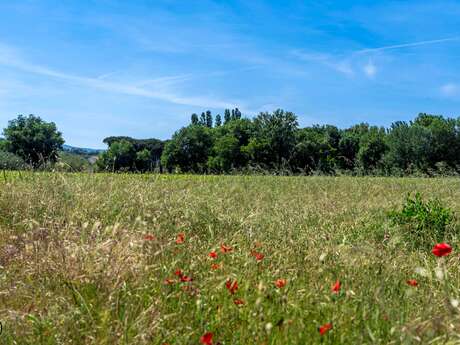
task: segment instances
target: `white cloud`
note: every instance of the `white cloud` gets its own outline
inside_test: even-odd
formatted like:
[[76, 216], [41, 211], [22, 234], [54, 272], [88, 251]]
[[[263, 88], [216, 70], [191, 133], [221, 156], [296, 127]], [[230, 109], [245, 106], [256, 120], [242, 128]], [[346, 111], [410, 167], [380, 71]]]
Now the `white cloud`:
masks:
[[337, 71], [345, 75], [349, 76], [353, 76], [354, 72], [349, 61], [347, 60], [341, 60], [331, 55], [322, 53], [308, 53], [296, 50], [292, 51], [292, 55], [304, 61], [309, 61], [321, 63], [325, 66]]
[[[171, 77], [147, 81], [153, 89], [147, 89], [143, 87], [145, 81], [139, 85], [116, 82], [111, 82], [104, 79], [108, 76], [101, 76], [94, 78], [75, 75], [59, 71], [46, 67], [27, 62], [21, 58], [22, 57], [10, 47], [0, 44], [0, 65], [12, 68], [34, 74], [67, 81], [84, 86], [115, 93], [137, 96], [155, 99], [175, 104], [200, 107], [219, 108], [233, 108], [238, 106], [238, 102], [232, 102], [204, 96], [194, 97], [189, 97], [176, 94], [169, 90], [165, 90], [165, 81], [171, 81]], [[177, 79], [185, 78], [183, 76], [178, 76]]]
[[376, 75], [377, 71], [377, 69], [374, 63], [370, 60], [363, 66], [363, 70], [367, 77], [372, 78]]
[[447, 38], [432, 40], [420, 41], [402, 44], [393, 45], [385, 46], [374, 48], [369, 48], [360, 50], [355, 52], [355, 54], [358, 54], [375, 52], [395, 49], [412, 47], [426, 45], [441, 43], [453, 41], [459, 41], [460, 37], [449, 37], [451, 38]]
[[446, 97], [452, 97], [459, 96], [460, 94], [460, 85], [453, 83], [447, 83], [443, 85], [442, 85], [440, 89], [441, 94]]

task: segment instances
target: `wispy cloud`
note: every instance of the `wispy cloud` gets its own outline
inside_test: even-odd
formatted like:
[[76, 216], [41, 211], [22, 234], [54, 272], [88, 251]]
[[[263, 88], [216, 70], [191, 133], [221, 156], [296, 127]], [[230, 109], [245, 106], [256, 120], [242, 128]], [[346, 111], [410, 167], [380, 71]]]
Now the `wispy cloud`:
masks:
[[291, 55], [302, 61], [316, 62], [349, 77], [355, 76], [357, 70], [362, 70], [365, 76], [371, 79], [376, 76], [378, 69], [374, 61], [371, 60], [363, 61], [368, 56], [372, 56], [378, 53], [390, 50], [401, 49], [420, 46], [438, 44], [449, 42], [460, 41], [460, 36], [433, 40], [429, 40], [406, 43], [402, 44], [390, 45], [373, 48], [368, 48], [341, 54], [331, 54], [319, 52], [306, 52], [299, 50], [295, 50], [291, 51]]
[[455, 97], [460, 96], [460, 85], [455, 83], [446, 83], [440, 87], [440, 91], [443, 96], [448, 97]]
[[[30, 73], [75, 83], [84, 86], [109, 92], [155, 99], [175, 104], [200, 107], [219, 108], [231, 108], [237, 106], [237, 102], [228, 101], [212, 98], [202, 96], [198, 97], [182, 96], [169, 91], [162, 90], [164, 85], [161, 83], [161, 79], [153, 79], [140, 85], [136, 85], [106, 81], [107, 75], [103, 75], [96, 78], [86, 77], [71, 74], [55, 70], [45, 66], [38, 65], [24, 61], [13, 49], [4, 45], [0, 45], [0, 65]], [[148, 89], [141, 87], [147, 84], [153, 85], [152, 89]], [[184, 76], [168, 77], [169, 81], [175, 78], [184, 78]], [[163, 78], [162, 83], [166, 79]]]
[[377, 52], [381, 51], [397, 49], [414, 47], [419, 46], [436, 44], [454, 41], [460, 41], [460, 37], [449, 37], [451, 38], [447, 38], [432, 40], [420, 41], [408, 43], [393, 45], [384, 46], [373, 48], [368, 48], [356, 51], [352, 54], [360, 54]]
[[335, 56], [323, 53], [316, 53], [304, 52], [297, 50], [291, 52], [292, 55], [301, 60], [306, 61], [316, 62], [321, 64], [336, 71], [348, 76], [353, 76], [354, 72], [349, 62], [350, 61], [337, 59]]
[[364, 65], [363, 70], [364, 72], [367, 77], [372, 78], [376, 75], [377, 71], [377, 67], [375, 65], [372, 60], [370, 60]]

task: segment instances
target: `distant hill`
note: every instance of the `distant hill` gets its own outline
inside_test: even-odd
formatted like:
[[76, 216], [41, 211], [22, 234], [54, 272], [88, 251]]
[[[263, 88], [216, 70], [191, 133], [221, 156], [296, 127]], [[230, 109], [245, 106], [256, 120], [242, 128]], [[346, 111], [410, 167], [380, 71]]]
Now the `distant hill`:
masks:
[[88, 155], [92, 156], [93, 155], [97, 155], [106, 150], [99, 149], [85, 148], [75, 147], [68, 145], [63, 145], [63, 151], [72, 153], [77, 154], [84, 155]]

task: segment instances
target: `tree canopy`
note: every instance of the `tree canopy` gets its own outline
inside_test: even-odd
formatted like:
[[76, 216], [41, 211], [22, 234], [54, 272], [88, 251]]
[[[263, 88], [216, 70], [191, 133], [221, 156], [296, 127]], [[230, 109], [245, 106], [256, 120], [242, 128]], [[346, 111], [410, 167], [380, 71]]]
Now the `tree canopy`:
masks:
[[43, 121], [40, 117], [32, 115], [26, 116], [19, 115], [16, 119], [9, 121], [8, 125], [3, 132], [6, 141], [2, 145], [3, 148], [20, 157], [26, 162], [34, 167], [37, 167], [42, 164], [49, 162], [55, 162], [58, 156], [58, 152], [64, 143], [61, 132], [58, 131], [55, 123]]
[[[387, 128], [361, 123], [342, 129], [332, 125], [314, 125], [300, 128], [296, 114], [280, 109], [271, 112], [262, 112], [253, 118], [244, 117], [239, 109], [224, 109], [223, 115], [214, 115], [208, 110], [192, 114], [190, 124], [176, 131], [171, 139], [164, 141], [157, 139], [136, 139], [125, 136], [110, 136], [102, 141], [108, 145], [107, 150], [100, 153], [95, 165], [99, 171], [164, 172], [211, 173], [224, 173], [259, 170], [273, 173], [312, 174], [316, 173], [327, 174], [345, 173], [350, 174], [370, 174], [399, 175], [418, 173], [428, 174], [445, 173], [460, 174], [460, 119], [422, 113], [411, 121], [396, 121]], [[3, 132], [5, 139], [0, 138], [0, 151], [4, 167], [28, 166], [37, 167], [44, 163], [55, 162], [64, 141], [55, 124], [46, 122], [34, 115], [20, 116], [10, 122]]]

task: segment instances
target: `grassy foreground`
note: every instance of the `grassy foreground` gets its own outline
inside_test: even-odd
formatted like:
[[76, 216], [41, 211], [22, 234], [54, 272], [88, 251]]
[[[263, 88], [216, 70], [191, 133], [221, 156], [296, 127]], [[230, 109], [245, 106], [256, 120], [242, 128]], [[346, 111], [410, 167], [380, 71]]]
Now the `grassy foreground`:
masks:
[[[458, 302], [460, 285], [458, 239], [449, 238], [454, 254], [441, 259], [434, 257], [429, 249], [415, 249], [405, 243], [399, 229], [390, 225], [385, 212], [401, 205], [408, 192], [420, 191], [425, 197], [438, 197], [460, 216], [460, 179], [277, 177], [110, 175], [9, 173], [0, 177], [0, 318], [3, 325], [0, 344], [198, 344], [201, 336], [213, 332], [213, 344], [401, 344], [455, 344], [460, 342], [460, 318]], [[317, 327], [332, 322], [332, 329], [321, 336]], [[338, 279], [342, 289], [336, 294], [330, 289]], [[408, 279], [417, 279], [418, 287], [407, 284]], [[207, 255], [216, 250], [217, 259]]]

